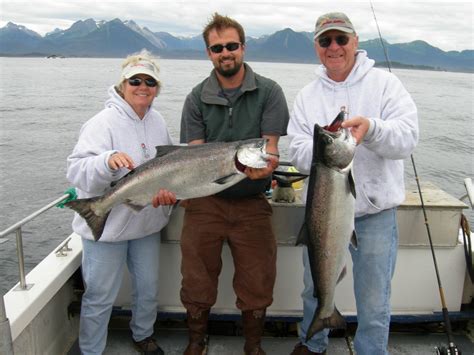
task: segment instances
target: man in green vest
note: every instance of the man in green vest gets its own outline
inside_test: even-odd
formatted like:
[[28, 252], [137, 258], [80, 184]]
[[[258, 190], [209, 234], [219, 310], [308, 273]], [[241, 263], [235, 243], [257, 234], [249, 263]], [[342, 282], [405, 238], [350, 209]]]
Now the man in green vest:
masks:
[[285, 135], [289, 117], [288, 107], [281, 87], [273, 81], [254, 73], [248, 64], [244, 63], [245, 35], [242, 26], [233, 19], [215, 13], [203, 32], [209, 58], [214, 66], [210, 76], [194, 88], [187, 97], [183, 108], [181, 126], [181, 142], [191, 144], [221, 141], [232, 141], [262, 137], [267, 138], [267, 153], [271, 154], [267, 167], [260, 169], [246, 168], [247, 179], [216, 195], [186, 201], [184, 223], [181, 240], [182, 260], [182, 279], [181, 300], [186, 309], [189, 332], [189, 343], [184, 354], [202, 354], [207, 352], [206, 338], [209, 310], [216, 303], [218, 278], [222, 266], [221, 257], [223, 242], [227, 241], [233, 256], [235, 270], [233, 285], [237, 297], [236, 306], [242, 311], [243, 331], [245, 339], [244, 354], [265, 354], [261, 347], [261, 343], [266, 309], [272, 302], [276, 271], [276, 243], [271, 224], [272, 209], [264, 195], [271, 181], [271, 174], [278, 165], [278, 143], [280, 135]]

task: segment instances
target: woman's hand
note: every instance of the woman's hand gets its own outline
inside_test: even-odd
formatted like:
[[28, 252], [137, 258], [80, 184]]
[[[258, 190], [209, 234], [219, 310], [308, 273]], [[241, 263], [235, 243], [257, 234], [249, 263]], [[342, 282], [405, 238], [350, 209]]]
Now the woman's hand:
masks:
[[165, 205], [173, 205], [177, 202], [176, 195], [173, 193], [165, 189], [160, 189], [157, 194], [153, 197], [152, 202], [153, 207], [157, 208], [157, 207]]
[[134, 163], [131, 157], [125, 153], [121, 152], [118, 152], [111, 155], [108, 161], [108, 166], [113, 170], [117, 170], [124, 167], [130, 170], [134, 169]]

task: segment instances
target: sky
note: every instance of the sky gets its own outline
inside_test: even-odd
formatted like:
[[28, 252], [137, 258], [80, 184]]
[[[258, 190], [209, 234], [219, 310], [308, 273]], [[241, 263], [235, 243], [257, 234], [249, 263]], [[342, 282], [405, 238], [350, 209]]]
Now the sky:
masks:
[[[143, 0], [139, 1], [123, 0], [0, 0], [0, 28], [11, 22], [21, 25], [42, 35], [55, 29], [67, 29], [76, 21], [91, 18], [98, 21], [118, 18], [122, 20], [134, 20], [140, 27], [147, 27], [154, 32], [164, 31], [176, 36], [198, 36], [214, 11], [231, 17], [242, 23], [247, 36], [256, 37], [273, 33], [288, 27], [296, 31], [314, 31], [314, 25], [318, 16], [327, 12], [340, 11], [345, 12], [353, 23], [361, 41], [378, 38], [378, 31], [370, 1], [346, 1], [252, 0], [206, 0], [174, 0]], [[391, 43], [403, 43], [421, 39], [445, 51], [455, 50], [474, 49], [474, 1], [417, 1], [400, 0], [396, 1], [373, 1], [372, 4], [382, 37]]]

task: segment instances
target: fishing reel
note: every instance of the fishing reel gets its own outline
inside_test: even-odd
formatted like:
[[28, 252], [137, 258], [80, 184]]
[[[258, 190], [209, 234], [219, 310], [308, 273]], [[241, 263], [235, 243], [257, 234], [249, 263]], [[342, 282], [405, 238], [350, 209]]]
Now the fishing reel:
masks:
[[435, 347], [436, 355], [461, 355], [461, 351], [454, 345], [453, 346], [447, 347]]

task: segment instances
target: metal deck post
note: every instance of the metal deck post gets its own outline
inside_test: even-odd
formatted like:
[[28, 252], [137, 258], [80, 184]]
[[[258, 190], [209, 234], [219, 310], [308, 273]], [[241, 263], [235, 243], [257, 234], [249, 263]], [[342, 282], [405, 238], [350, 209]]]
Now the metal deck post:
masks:
[[32, 285], [27, 285], [26, 282], [25, 272], [24, 257], [23, 248], [21, 227], [20, 227], [16, 230], [16, 234], [17, 252], [19, 269], [20, 279], [20, 285], [13, 290], [17, 291], [30, 289]]

